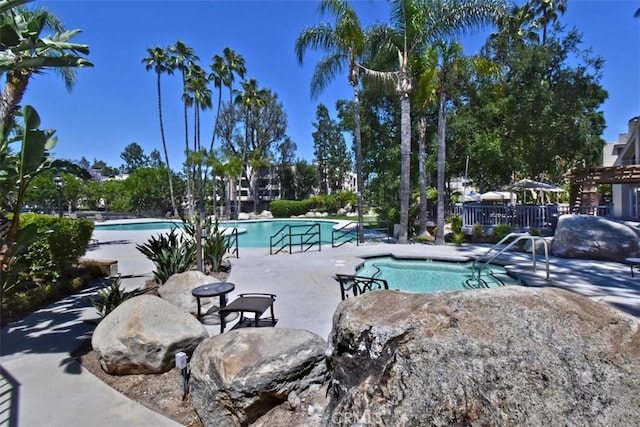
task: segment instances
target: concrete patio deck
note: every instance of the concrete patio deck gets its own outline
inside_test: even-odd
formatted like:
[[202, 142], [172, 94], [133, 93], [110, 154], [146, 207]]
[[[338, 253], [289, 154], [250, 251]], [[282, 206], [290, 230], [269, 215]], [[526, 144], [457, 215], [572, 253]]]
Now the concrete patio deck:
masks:
[[[98, 282], [94, 287], [50, 306], [0, 330], [0, 425], [41, 426], [173, 426], [178, 424], [130, 400], [107, 386], [79, 365], [70, 355], [82, 340], [90, 336], [92, 328], [85, 320], [97, 318], [88, 298], [101, 286]], [[392, 253], [396, 256], [459, 260], [477, 256], [487, 250], [487, 246], [436, 246], [415, 244], [405, 245], [378, 243], [368, 243], [364, 245], [347, 244], [339, 248], [323, 247], [320, 252], [269, 255], [269, 248], [241, 248], [239, 259], [232, 259], [232, 270], [229, 280], [237, 285], [230, 298], [242, 292], [267, 292], [276, 294], [275, 312], [279, 327], [307, 329], [327, 339], [331, 329], [333, 313], [340, 301], [340, 291], [333, 277], [335, 273], [353, 274], [362, 257]], [[640, 316], [640, 277], [631, 278], [628, 265], [612, 262], [550, 258], [550, 282], [544, 281], [544, 262], [538, 261], [538, 272], [531, 272], [532, 256], [522, 253], [508, 253], [499, 259], [522, 274], [535, 286], [555, 286], [568, 289], [636, 316]], [[94, 236], [100, 243], [89, 248], [85, 258], [118, 260], [118, 268], [126, 288], [139, 287], [150, 278], [153, 265], [135, 249], [135, 244], [145, 242], [155, 231], [95, 231]], [[208, 327], [211, 334], [218, 334], [218, 327]]]

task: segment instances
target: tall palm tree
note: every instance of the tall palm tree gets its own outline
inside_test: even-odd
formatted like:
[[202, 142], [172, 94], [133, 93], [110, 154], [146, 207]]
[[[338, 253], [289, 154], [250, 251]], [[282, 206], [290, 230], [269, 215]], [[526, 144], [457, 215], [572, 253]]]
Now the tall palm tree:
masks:
[[211, 151], [214, 145], [222, 101], [222, 86], [227, 87], [229, 91], [229, 105], [233, 104], [233, 84], [236, 75], [241, 79], [245, 79], [246, 71], [245, 59], [230, 48], [224, 47], [222, 56], [216, 54], [212, 59], [212, 63], [210, 66], [212, 72], [211, 76], [214, 82], [214, 86], [218, 89], [218, 98], [216, 114], [212, 138], [210, 146]]
[[[190, 151], [189, 143], [188, 108], [193, 105], [193, 99], [187, 89], [187, 72], [190, 67], [200, 59], [195, 53], [194, 49], [185, 44], [184, 42], [179, 40], [173, 45], [168, 47], [168, 60], [176, 69], [180, 70], [182, 79], [183, 89], [183, 96], [182, 94], [185, 135], [185, 156], [188, 160]], [[193, 215], [193, 206], [192, 177], [187, 166], [187, 180], [186, 193], [188, 216]]]
[[426, 157], [427, 110], [436, 103], [437, 73], [437, 53], [435, 49], [429, 48], [414, 63], [415, 70], [411, 70], [413, 74], [418, 76], [415, 97], [417, 102], [418, 126], [418, 160], [419, 198], [420, 202], [419, 207], [419, 224], [418, 235], [423, 235], [427, 230]]
[[263, 88], [259, 88], [257, 80], [252, 79], [241, 82], [242, 90], [236, 91], [235, 104], [241, 108], [244, 124], [245, 136], [239, 151], [237, 151], [233, 154], [239, 155], [243, 162], [245, 176], [248, 182], [254, 201], [254, 211], [257, 204], [257, 185], [258, 171], [266, 154], [260, 144], [258, 133], [259, 127], [258, 121], [260, 117], [260, 111], [265, 105], [270, 95], [268, 91]]
[[[504, 0], [391, 0], [391, 21], [396, 34], [390, 33], [389, 45], [394, 46], [398, 59], [398, 89], [401, 101], [401, 189], [399, 242], [405, 244], [408, 240], [408, 229], [410, 188], [411, 138], [410, 97], [414, 84], [414, 77], [408, 67], [413, 56], [419, 55], [432, 44], [440, 40], [446, 40], [462, 34], [469, 29], [493, 22], [505, 10]], [[442, 216], [438, 215], [438, 221], [444, 223], [444, 210]], [[444, 186], [438, 188], [438, 192], [444, 194]], [[437, 237], [437, 242], [443, 242], [443, 236]]]
[[438, 117], [437, 140], [437, 186], [438, 190], [437, 201], [437, 221], [436, 244], [444, 244], [445, 193], [446, 143], [446, 114], [447, 92], [450, 82], [456, 71], [458, 62], [462, 52], [461, 46], [456, 43], [444, 44], [446, 43], [438, 43], [437, 49], [441, 58], [438, 75]]
[[537, 0], [537, 2], [533, 2], [535, 13], [540, 16], [536, 21], [538, 27], [542, 27], [542, 45], [546, 44], [547, 36], [547, 28], [549, 24], [556, 22], [559, 18], [559, 14], [561, 15], [566, 12], [568, 0]]
[[[212, 71], [210, 78], [214, 81], [214, 85], [218, 90], [218, 96], [216, 113], [209, 151], [213, 152], [216, 137], [218, 129], [220, 114], [222, 106], [222, 90], [223, 86], [228, 88], [229, 92], [229, 107], [231, 108], [233, 101], [233, 84], [236, 75], [242, 79], [245, 77], [246, 71], [245, 59], [234, 51], [228, 47], [224, 47], [222, 56], [218, 55], [214, 55], [210, 67]], [[212, 168], [213, 211], [215, 215], [217, 194], [215, 168]], [[227, 127], [231, 128], [230, 122]], [[230, 120], [233, 116], [229, 115]]]
[[364, 242], [363, 227], [363, 195], [362, 154], [359, 89], [361, 70], [357, 60], [365, 53], [365, 34], [354, 9], [345, 0], [321, 0], [320, 5], [321, 14], [329, 14], [336, 20], [333, 27], [325, 22], [305, 29], [298, 37], [295, 44], [295, 50], [299, 64], [303, 63], [304, 55], [307, 50], [312, 48], [326, 52], [326, 56], [319, 61], [315, 68], [311, 84], [311, 96], [316, 98], [345, 67], [348, 71], [347, 78], [348, 84], [352, 87], [354, 95], [354, 134], [356, 154], [356, 180], [358, 203], [359, 242]]
[[156, 72], [157, 80], [158, 109], [161, 137], [168, 174], [170, 195], [173, 216], [178, 217], [178, 211], [176, 205], [173, 186], [172, 171], [170, 165], [164, 129], [162, 109], [161, 82], [162, 73], [173, 74], [174, 68], [168, 58], [166, 51], [160, 47], [154, 48], [147, 48], [148, 57], [142, 59], [142, 61], [147, 71], [153, 70]]
[[[76, 68], [93, 66], [93, 64], [79, 55], [89, 55], [89, 46], [70, 42], [81, 30], [65, 31], [63, 24], [56, 16], [41, 8], [29, 10], [22, 5], [25, 1], [3, 2], [0, 12], [0, 26], [2, 30], [2, 49], [4, 54], [0, 56], [0, 75], [6, 74], [6, 80], [0, 101], [0, 125], [9, 130], [13, 125], [15, 116], [26, 90], [31, 77], [47, 70], [54, 70], [60, 73], [69, 91], [75, 82]], [[52, 35], [44, 37], [41, 34], [46, 30], [54, 31]]]

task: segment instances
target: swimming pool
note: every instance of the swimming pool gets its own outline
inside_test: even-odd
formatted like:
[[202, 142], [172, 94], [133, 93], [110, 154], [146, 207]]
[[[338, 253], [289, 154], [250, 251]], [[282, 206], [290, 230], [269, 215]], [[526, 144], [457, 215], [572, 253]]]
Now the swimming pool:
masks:
[[[322, 220], [260, 220], [258, 221], [241, 221], [221, 222], [219, 227], [237, 227], [240, 231], [238, 235], [238, 245], [241, 247], [255, 247], [260, 248], [264, 247], [268, 248], [270, 243], [270, 236], [276, 234], [284, 225], [305, 225], [320, 224], [320, 236], [322, 244], [331, 244], [331, 240], [333, 228], [338, 223], [334, 221]], [[155, 221], [151, 222], [134, 222], [111, 224], [95, 224], [95, 231], [122, 231], [167, 230], [182, 225], [181, 221]]]
[[[472, 280], [472, 262], [451, 262], [422, 259], [403, 259], [390, 256], [367, 258], [364, 263], [357, 269], [356, 275], [360, 276], [381, 278], [387, 280], [390, 289], [397, 289], [412, 292], [427, 293], [448, 290], [463, 290], [478, 287], [477, 278]], [[502, 266], [491, 265], [488, 270], [483, 268], [482, 278], [488, 287], [496, 287], [505, 285], [506, 271]]]

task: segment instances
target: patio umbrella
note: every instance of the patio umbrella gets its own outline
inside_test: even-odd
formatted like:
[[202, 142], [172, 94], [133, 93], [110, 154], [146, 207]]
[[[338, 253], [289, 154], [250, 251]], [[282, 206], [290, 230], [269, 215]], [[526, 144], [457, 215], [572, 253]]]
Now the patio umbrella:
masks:
[[565, 192], [565, 190], [555, 185], [543, 182], [535, 181], [528, 179], [522, 179], [505, 187], [506, 190], [518, 192], [525, 192], [530, 191], [535, 192], [539, 192], [541, 200], [544, 200], [544, 195], [543, 193], [547, 192], [552, 193], [556, 193]]
[[506, 187], [506, 190], [515, 191], [524, 191], [528, 190], [550, 192], [565, 192], [565, 190], [555, 185], [543, 182], [534, 181], [529, 179], [522, 179]]
[[515, 194], [511, 192], [505, 191], [489, 191], [481, 194], [481, 200], [486, 201], [497, 201], [508, 202], [512, 203], [515, 199]]

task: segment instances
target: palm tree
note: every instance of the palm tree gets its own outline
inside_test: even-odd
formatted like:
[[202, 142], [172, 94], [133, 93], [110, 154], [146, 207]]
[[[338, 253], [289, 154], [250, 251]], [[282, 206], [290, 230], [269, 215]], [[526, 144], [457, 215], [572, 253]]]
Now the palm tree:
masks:
[[422, 56], [418, 58], [414, 63], [417, 70], [412, 70], [413, 74], [418, 75], [417, 83], [416, 98], [418, 106], [418, 165], [419, 171], [418, 175], [419, 183], [419, 224], [418, 235], [423, 235], [427, 230], [427, 209], [426, 174], [426, 142], [427, 120], [427, 111], [429, 107], [436, 104], [437, 72], [437, 52], [433, 49], [427, 49]]
[[142, 59], [146, 69], [148, 71], [153, 69], [156, 73], [157, 77], [158, 110], [161, 136], [165, 159], [168, 173], [170, 196], [174, 218], [178, 216], [178, 211], [176, 206], [173, 186], [172, 171], [170, 165], [167, 147], [164, 130], [162, 108], [161, 85], [161, 75], [164, 73], [173, 74], [174, 68], [168, 58], [166, 51], [159, 47], [147, 48], [148, 57]]
[[254, 200], [254, 211], [257, 205], [257, 173], [265, 155], [259, 141], [258, 132], [259, 127], [257, 122], [260, 116], [260, 109], [263, 108], [270, 94], [266, 89], [259, 89], [257, 80], [252, 79], [241, 82], [242, 90], [236, 91], [235, 105], [240, 106], [244, 119], [244, 123], [245, 137], [239, 152], [233, 153], [241, 157], [244, 166], [245, 176], [249, 183], [249, 187]]
[[[214, 82], [214, 86], [218, 89], [218, 97], [216, 114], [209, 151], [213, 151], [215, 141], [218, 129], [219, 119], [222, 106], [222, 86], [228, 87], [229, 93], [229, 107], [231, 108], [233, 101], [233, 84], [236, 75], [242, 79], [244, 79], [246, 72], [246, 67], [244, 58], [228, 47], [224, 47], [222, 56], [218, 55], [213, 56], [210, 66], [212, 73], [210, 76]], [[212, 168], [212, 175], [213, 207], [214, 215], [216, 210], [216, 197], [217, 193], [215, 168]], [[231, 128], [231, 123], [228, 127]]]
[[[29, 10], [21, 6], [26, 1], [3, 2], [0, 11], [0, 27], [2, 27], [2, 50], [4, 54], [0, 56], [0, 74], [6, 74], [6, 81], [0, 101], [0, 124], [7, 130], [13, 126], [15, 116], [32, 76], [51, 69], [60, 73], [69, 91], [75, 82], [76, 68], [93, 66], [93, 64], [79, 55], [89, 55], [89, 46], [70, 42], [81, 30], [65, 31], [63, 24], [57, 17], [43, 9]], [[43, 30], [52, 30], [54, 35], [42, 37]]]
[[537, 26], [542, 28], [542, 42], [543, 46], [546, 42], [547, 36], [547, 26], [552, 23], [557, 21], [559, 18], [559, 14], [565, 14], [567, 7], [567, 0], [538, 0], [537, 4], [533, 3], [535, 7], [534, 11], [539, 17], [536, 21]]
[[[193, 105], [193, 99], [187, 89], [187, 72], [190, 67], [200, 59], [195, 53], [194, 49], [188, 46], [183, 41], [178, 41], [173, 45], [168, 47], [169, 56], [168, 61], [181, 72], [183, 88], [183, 95], [182, 95], [184, 115], [185, 141], [185, 155], [188, 160], [189, 154], [188, 108]], [[193, 201], [191, 175], [187, 167], [187, 180], [186, 193], [188, 216], [193, 215]]]
[[328, 54], [316, 64], [311, 84], [311, 93], [313, 98], [317, 97], [344, 68], [348, 69], [347, 79], [354, 92], [354, 134], [356, 153], [356, 180], [358, 203], [358, 238], [360, 242], [364, 242], [363, 227], [363, 195], [362, 156], [359, 88], [361, 69], [357, 61], [365, 52], [365, 35], [355, 11], [345, 0], [321, 0], [320, 5], [320, 14], [330, 14], [336, 19], [333, 27], [326, 23], [322, 23], [305, 29], [298, 37], [295, 44], [295, 49], [298, 61], [302, 65], [305, 51], [311, 48], [324, 51]]
[[214, 86], [218, 89], [218, 102], [216, 115], [210, 149], [212, 151], [215, 140], [222, 100], [222, 86], [229, 88], [229, 105], [232, 105], [233, 84], [236, 75], [242, 79], [244, 79], [246, 72], [245, 59], [230, 48], [225, 47], [223, 51], [223, 56], [215, 55], [212, 59], [212, 64], [210, 65], [212, 72], [211, 76], [214, 82]]
[[[390, 32], [388, 45], [394, 46], [398, 59], [398, 89], [401, 101], [401, 189], [399, 242], [405, 244], [408, 240], [408, 224], [409, 214], [411, 146], [410, 95], [413, 89], [414, 79], [408, 67], [413, 56], [419, 55], [432, 44], [440, 40], [448, 39], [460, 34], [471, 28], [480, 26], [491, 22], [504, 11], [504, 0], [452, 0], [445, 2], [438, 0], [391, 0], [391, 20], [396, 32]], [[438, 223], [444, 223], [444, 209], [441, 218], [439, 206]], [[438, 193], [444, 194], [444, 186], [438, 188]], [[437, 236], [437, 242], [444, 242], [443, 236]]]

